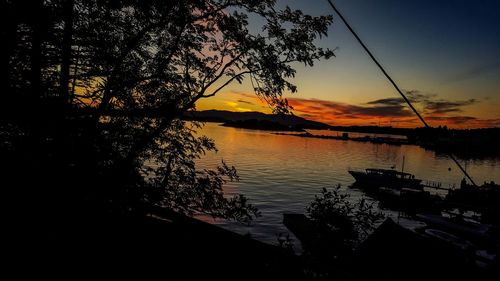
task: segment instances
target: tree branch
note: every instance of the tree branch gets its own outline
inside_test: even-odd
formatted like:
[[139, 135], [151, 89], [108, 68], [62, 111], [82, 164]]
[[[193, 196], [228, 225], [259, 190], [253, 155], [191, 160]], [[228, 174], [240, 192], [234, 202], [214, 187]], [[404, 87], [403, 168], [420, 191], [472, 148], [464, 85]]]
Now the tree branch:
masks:
[[208, 83], [199, 91], [197, 96], [203, 96], [203, 94], [206, 90], [223, 76], [228, 67], [229, 67], [235, 62], [243, 56], [246, 52], [242, 52], [235, 57], [222, 68], [218, 75]]
[[206, 98], [211, 97], [215, 95], [221, 90], [233, 81], [238, 78], [246, 74], [252, 73], [254, 71], [246, 70], [248, 71], [244, 71], [232, 77], [222, 85], [215, 90], [215, 91], [210, 94], [206, 95], [202, 95], [198, 97], [200, 98]]

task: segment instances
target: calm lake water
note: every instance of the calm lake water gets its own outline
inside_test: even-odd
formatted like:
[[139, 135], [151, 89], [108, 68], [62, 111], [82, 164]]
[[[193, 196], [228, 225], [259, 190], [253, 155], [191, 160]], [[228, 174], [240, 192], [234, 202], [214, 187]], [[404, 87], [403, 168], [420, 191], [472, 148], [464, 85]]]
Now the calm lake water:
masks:
[[[214, 139], [219, 151], [215, 153], [209, 153], [198, 162], [199, 167], [215, 167], [222, 159], [227, 163], [236, 167], [241, 178], [239, 182], [228, 183], [225, 190], [228, 194], [237, 193], [244, 194], [261, 211], [262, 216], [249, 226], [220, 220], [215, 221], [209, 218], [202, 219], [242, 234], [250, 234], [253, 238], [276, 245], [278, 233], [290, 233], [282, 223], [282, 213], [305, 213], [305, 207], [323, 187], [331, 187], [340, 183], [354, 200], [364, 195], [360, 190], [348, 188], [355, 180], [347, 173], [348, 169], [389, 168], [393, 166], [400, 171], [404, 156], [404, 170], [414, 174], [417, 178], [441, 182], [443, 187], [458, 185], [463, 176], [453, 162], [445, 155], [437, 155], [432, 151], [427, 151], [417, 146], [407, 145], [399, 146], [327, 139], [317, 139], [273, 134], [273, 132], [223, 127], [216, 123], [207, 123], [200, 133]], [[500, 159], [477, 160], [461, 161], [477, 183], [488, 181], [500, 182]], [[320, 131], [310, 131], [314, 134], [326, 134]], [[395, 215], [391, 211], [388, 215]]]

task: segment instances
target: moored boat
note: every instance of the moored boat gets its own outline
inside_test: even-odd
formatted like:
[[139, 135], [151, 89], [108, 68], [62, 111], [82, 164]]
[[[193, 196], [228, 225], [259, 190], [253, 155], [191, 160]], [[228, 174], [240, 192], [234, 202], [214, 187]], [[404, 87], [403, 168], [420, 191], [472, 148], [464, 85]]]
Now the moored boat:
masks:
[[413, 174], [387, 169], [375, 169], [367, 169], [364, 171], [357, 171], [351, 170], [347, 171], [356, 179], [356, 182], [365, 186], [382, 187], [386, 187], [396, 189], [406, 188], [415, 189], [422, 189], [423, 187], [421, 183], [422, 181], [421, 179], [417, 179]]

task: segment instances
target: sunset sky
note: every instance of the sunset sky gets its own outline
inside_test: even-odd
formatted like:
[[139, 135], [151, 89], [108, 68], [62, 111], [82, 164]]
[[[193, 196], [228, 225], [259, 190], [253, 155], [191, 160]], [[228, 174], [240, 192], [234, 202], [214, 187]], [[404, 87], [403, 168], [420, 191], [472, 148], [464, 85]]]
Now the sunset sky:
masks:
[[[375, 56], [402, 89], [409, 92], [409, 98], [432, 126], [443, 125], [459, 128], [500, 127], [500, 15], [500, 0], [406, 0], [336, 0], [334, 3]], [[297, 75], [293, 81], [298, 87], [298, 94], [284, 94], [294, 108], [293, 114], [333, 125], [375, 125], [403, 127], [421, 126], [397, 93], [335, 14], [334, 23], [330, 28], [328, 37], [317, 42], [320, 46], [336, 49], [336, 57], [317, 63], [312, 69], [297, 65]], [[237, 111], [255, 111], [270, 112], [269, 108], [256, 98], [248, 81], [242, 84], [234, 83], [214, 97], [198, 102], [197, 110], [218, 109]], [[280, 7], [285, 4], [313, 15], [334, 14], [326, 0], [284, 0], [279, 2]]]

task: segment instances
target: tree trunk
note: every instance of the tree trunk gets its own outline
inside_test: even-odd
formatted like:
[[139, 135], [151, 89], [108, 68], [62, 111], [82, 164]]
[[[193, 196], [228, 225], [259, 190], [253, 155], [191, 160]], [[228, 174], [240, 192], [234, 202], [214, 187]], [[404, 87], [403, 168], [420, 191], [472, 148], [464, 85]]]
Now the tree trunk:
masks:
[[69, 102], [69, 89], [70, 73], [71, 55], [73, 39], [72, 36], [73, 36], [74, 6], [74, 0], [66, 0], [63, 5], [63, 14], [64, 26], [62, 46], [61, 55], [61, 63], [59, 93], [59, 97], [63, 105], [66, 106]]

